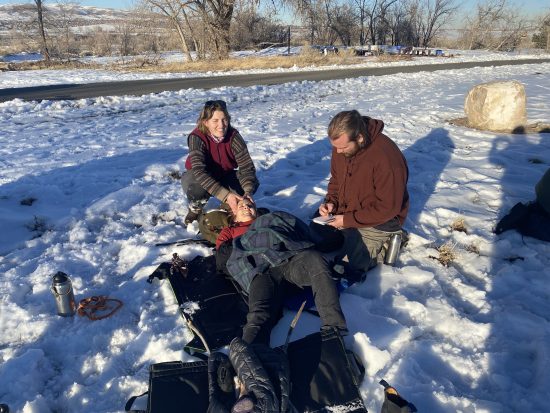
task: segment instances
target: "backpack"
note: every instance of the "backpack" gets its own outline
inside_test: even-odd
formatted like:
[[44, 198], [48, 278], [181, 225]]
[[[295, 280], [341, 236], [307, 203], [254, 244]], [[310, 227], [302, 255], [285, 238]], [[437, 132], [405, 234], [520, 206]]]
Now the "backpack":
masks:
[[202, 238], [214, 244], [215, 244], [217, 238], [222, 229], [230, 224], [232, 215], [227, 211], [223, 209], [215, 209], [200, 215], [198, 222], [199, 230]]
[[508, 214], [501, 219], [495, 228], [494, 233], [499, 234], [505, 231], [512, 229], [516, 230], [523, 235], [546, 241], [550, 241], [550, 215], [545, 210], [536, 200], [526, 204], [518, 203], [512, 208]]
[[496, 226], [494, 232], [498, 234], [511, 229], [515, 229], [523, 235], [546, 241], [550, 241], [550, 169], [548, 169], [535, 186], [536, 200], [525, 204], [520, 202], [515, 205], [506, 216], [501, 219]]
[[542, 208], [550, 215], [550, 167], [535, 186], [536, 199]]

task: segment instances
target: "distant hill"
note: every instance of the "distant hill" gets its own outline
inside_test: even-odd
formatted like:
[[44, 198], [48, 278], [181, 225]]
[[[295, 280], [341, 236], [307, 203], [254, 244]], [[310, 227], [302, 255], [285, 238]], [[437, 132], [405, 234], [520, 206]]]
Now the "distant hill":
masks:
[[[46, 3], [44, 6], [44, 18], [46, 22], [52, 23], [64, 19], [70, 19], [73, 31], [77, 31], [84, 32], [92, 28], [100, 26], [105, 28], [116, 25], [125, 20], [132, 18], [134, 12], [129, 10], [125, 10], [84, 6], [76, 4], [63, 5]], [[27, 25], [35, 21], [37, 17], [36, 7], [30, 3], [25, 4], [16, 4], [0, 5], [0, 35], [9, 35], [9, 31], [20, 30]]]
[[[132, 10], [125, 10], [84, 6], [76, 4], [55, 4], [45, 3], [43, 11], [44, 23], [51, 54], [60, 57], [72, 57], [91, 54], [108, 55], [121, 52], [122, 36], [126, 36], [127, 41], [133, 40], [131, 48], [127, 46], [126, 53], [131, 54], [139, 51], [139, 44], [144, 44], [154, 36], [160, 36], [166, 29], [165, 21], [152, 14], [144, 15]], [[0, 55], [28, 52], [35, 52], [40, 50], [40, 37], [38, 33], [37, 12], [34, 3], [0, 5]], [[144, 33], [141, 29], [147, 21], [149, 33]]]

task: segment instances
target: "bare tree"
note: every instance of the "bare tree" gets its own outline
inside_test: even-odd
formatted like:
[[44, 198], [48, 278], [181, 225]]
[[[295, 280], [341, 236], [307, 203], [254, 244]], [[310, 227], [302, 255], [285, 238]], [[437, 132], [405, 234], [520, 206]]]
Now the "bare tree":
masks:
[[193, 61], [187, 41], [186, 28], [187, 24], [185, 8], [189, 6], [190, 2], [177, 0], [143, 0], [143, 6], [149, 6], [150, 10], [162, 13], [168, 20], [170, 24], [177, 32], [180, 43], [181, 49], [189, 61]]
[[404, 45], [411, 46], [415, 44], [416, 38], [412, 22], [410, 17], [408, 4], [404, 1], [396, 2], [389, 8], [386, 16], [386, 20], [391, 38], [391, 45]]
[[399, 0], [353, 0], [357, 8], [356, 13], [358, 17], [360, 29], [360, 44], [365, 45], [368, 36], [371, 44], [377, 44], [381, 41], [385, 43], [384, 34], [387, 24], [386, 17], [390, 6]]
[[540, 17], [537, 26], [538, 33], [533, 34], [532, 40], [536, 48], [546, 49], [547, 53], [550, 49], [550, 14]]
[[418, 46], [427, 47], [442, 27], [457, 10], [456, 0], [414, 0], [410, 9], [410, 13]]
[[331, 17], [329, 21], [330, 27], [340, 40], [343, 45], [348, 46], [352, 44], [353, 36], [357, 34], [356, 30], [357, 26], [357, 19], [350, 5], [348, 4], [343, 4], [343, 5], [335, 7], [330, 11]]
[[251, 47], [283, 44], [288, 38], [287, 27], [283, 25], [275, 19], [275, 10], [264, 9], [262, 14], [259, 14], [254, 3], [242, 2], [236, 6], [234, 14], [234, 19], [231, 30], [231, 41], [232, 47], [241, 50]]
[[301, 18], [302, 22], [306, 27], [309, 33], [309, 38], [310, 44], [314, 44], [315, 40], [318, 36], [317, 34], [321, 25], [319, 23], [319, 1], [313, 0], [290, 0], [288, 3], [296, 12], [299, 17]]
[[513, 48], [519, 45], [521, 41], [526, 35], [529, 25], [527, 19], [519, 14], [506, 0], [487, 0], [478, 4], [474, 15], [467, 17], [463, 37], [464, 46], [469, 49], [473, 49], [484, 48], [494, 50], [504, 50]]
[[53, 27], [55, 40], [54, 45], [54, 53], [58, 54], [61, 57], [70, 60], [71, 55], [76, 54], [78, 49], [74, 34], [72, 30], [76, 23], [77, 15], [76, 8], [78, 4], [75, 0], [57, 0], [57, 8], [56, 13], [49, 13], [54, 16], [49, 23]]
[[367, 5], [370, 4], [370, 0], [353, 0], [356, 6], [357, 6], [357, 10], [356, 14], [358, 19], [359, 27], [359, 42], [361, 46], [365, 45], [367, 41], [367, 35], [368, 31], [366, 27], [367, 17]]
[[[235, 0], [142, 0], [154, 10], [161, 12], [168, 18], [180, 37], [182, 48], [188, 57], [191, 57], [187, 43], [187, 38], [191, 37], [196, 49], [204, 47], [207, 42], [212, 55], [218, 58], [224, 58], [228, 55], [230, 48], [230, 30], [235, 4]], [[200, 19], [202, 34], [201, 32], [202, 43], [198, 40], [192, 29], [197, 18]]]
[[46, 35], [44, 27], [43, 8], [43, 0], [34, 0], [36, 5], [38, 22], [39, 29], [39, 33], [41, 40], [41, 47], [44, 58], [48, 63], [51, 59], [46, 39]]
[[189, 7], [199, 15], [206, 30], [210, 47], [216, 58], [222, 59], [227, 57], [230, 49], [230, 34], [231, 22], [234, 10], [235, 0], [190, 0]]

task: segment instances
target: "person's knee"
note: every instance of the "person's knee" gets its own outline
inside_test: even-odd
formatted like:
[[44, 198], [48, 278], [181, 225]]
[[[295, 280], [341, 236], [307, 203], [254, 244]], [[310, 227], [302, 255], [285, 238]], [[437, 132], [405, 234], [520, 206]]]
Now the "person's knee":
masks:
[[326, 266], [327, 263], [323, 255], [318, 251], [313, 249], [309, 249], [301, 252], [301, 259], [304, 266]]
[[210, 197], [210, 194], [206, 191], [199, 185], [197, 184], [193, 184], [195, 185], [190, 185], [185, 192], [185, 193], [187, 197], [190, 202], [201, 203], [206, 204], [206, 203]]

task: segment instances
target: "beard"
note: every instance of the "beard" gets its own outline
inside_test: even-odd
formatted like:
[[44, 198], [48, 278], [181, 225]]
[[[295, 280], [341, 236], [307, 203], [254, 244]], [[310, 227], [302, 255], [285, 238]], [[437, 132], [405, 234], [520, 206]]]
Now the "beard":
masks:
[[353, 149], [348, 152], [343, 153], [343, 155], [347, 158], [351, 158], [355, 156], [358, 152], [367, 146], [366, 140], [362, 139], [361, 141], [357, 140], [358, 141], [354, 141], [355, 145]]

